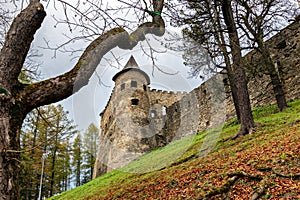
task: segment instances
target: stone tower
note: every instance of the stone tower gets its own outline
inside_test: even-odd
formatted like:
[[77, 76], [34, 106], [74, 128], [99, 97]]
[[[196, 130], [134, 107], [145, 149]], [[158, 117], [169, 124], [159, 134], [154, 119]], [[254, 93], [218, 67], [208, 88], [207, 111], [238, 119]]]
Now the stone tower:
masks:
[[[99, 140], [98, 153], [94, 168], [94, 177], [97, 177], [114, 169], [122, 167], [153, 149], [163, 146], [169, 143], [174, 139], [181, 138], [181, 134], [189, 132], [184, 130], [179, 131], [179, 126], [182, 121], [180, 107], [182, 107], [178, 101], [187, 94], [151, 89], [149, 88], [150, 80], [149, 76], [140, 68], [132, 55], [124, 68], [113, 77], [113, 81], [115, 82], [115, 86], [109, 101], [101, 115], [101, 132]], [[188, 125], [189, 128], [193, 126]]]
[[139, 67], [132, 55], [124, 68], [113, 77], [113, 81], [115, 82], [115, 87], [112, 93], [109, 101], [104, 111], [100, 114], [101, 118], [101, 133], [99, 141], [99, 145], [97, 159], [95, 164], [94, 177], [96, 177], [112, 170], [113, 169], [122, 167], [155, 147], [155, 138], [149, 128], [150, 120], [150, 101], [151, 101], [149, 88], [150, 80], [149, 76], [139, 68]]
[[[150, 78], [145, 72], [140, 69], [132, 55], [129, 60], [123, 69], [113, 77], [113, 81], [115, 81], [115, 89], [112, 95], [116, 103], [114, 109], [117, 110], [116, 116], [124, 122], [128, 122], [124, 124], [127, 128], [132, 128], [133, 123], [139, 126], [144, 126], [149, 124], [149, 110], [150, 106], [149, 91]], [[128, 113], [130, 113], [130, 120], [128, 117]], [[124, 118], [122, 117], [124, 114]]]

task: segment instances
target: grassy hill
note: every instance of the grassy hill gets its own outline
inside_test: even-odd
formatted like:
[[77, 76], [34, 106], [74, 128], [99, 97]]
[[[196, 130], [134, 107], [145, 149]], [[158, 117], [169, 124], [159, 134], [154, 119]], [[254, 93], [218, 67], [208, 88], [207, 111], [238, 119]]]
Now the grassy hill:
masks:
[[[71, 200], [88, 199], [200, 199], [252, 199], [300, 199], [300, 100], [289, 103], [289, 108], [283, 112], [277, 112], [276, 106], [270, 106], [253, 109], [255, 120], [258, 125], [254, 133], [239, 138], [235, 140], [229, 140], [240, 128], [234, 119], [223, 126], [216, 144], [212, 150], [206, 155], [202, 145], [204, 139], [207, 134], [214, 134], [215, 130], [198, 133], [197, 135], [174, 142], [165, 147], [153, 151], [123, 168], [106, 174], [82, 186], [51, 198], [52, 200], [61, 199]], [[148, 172], [146, 173], [130, 173], [132, 172]]]

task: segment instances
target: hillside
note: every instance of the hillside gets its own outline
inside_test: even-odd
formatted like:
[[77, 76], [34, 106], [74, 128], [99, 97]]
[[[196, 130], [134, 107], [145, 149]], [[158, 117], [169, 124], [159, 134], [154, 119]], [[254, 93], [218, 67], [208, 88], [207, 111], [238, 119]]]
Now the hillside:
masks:
[[[69, 200], [74, 199], [177, 199], [252, 199], [300, 199], [300, 100], [289, 103], [289, 108], [280, 114], [274, 106], [259, 107], [254, 109], [255, 120], [258, 125], [254, 133], [234, 140], [229, 140], [237, 131], [239, 127], [234, 119], [224, 125], [217, 144], [211, 152], [203, 157], [198, 157], [204, 136], [209, 132], [202, 132], [191, 138], [186, 138], [174, 142], [163, 148], [155, 150], [120, 170], [116, 170], [102, 176], [80, 187], [51, 198], [52, 200], [63, 199]], [[164, 167], [164, 162], [186, 148], [185, 153], [168, 167]], [[125, 171], [151, 171], [152, 168], [157, 170], [147, 173], [130, 173]], [[159, 164], [161, 169], [156, 169]]]

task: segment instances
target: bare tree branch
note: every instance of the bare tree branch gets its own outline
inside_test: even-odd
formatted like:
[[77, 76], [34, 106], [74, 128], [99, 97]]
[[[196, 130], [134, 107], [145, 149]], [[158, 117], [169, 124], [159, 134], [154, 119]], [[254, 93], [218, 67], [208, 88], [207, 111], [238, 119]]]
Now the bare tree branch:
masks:
[[[40, 82], [29, 85], [25, 87], [20, 97], [25, 104], [28, 110], [43, 105], [59, 101], [66, 98], [79, 90], [79, 89], [88, 84], [89, 79], [105, 54], [117, 46], [123, 49], [131, 49], [137, 45], [139, 41], [145, 40], [145, 34], [153, 34], [159, 36], [163, 36], [165, 25], [163, 20], [160, 15], [155, 15], [152, 22], [147, 22], [141, 25], [134, 31], [130, 34], [123, 28], [114, 28], [94, 40], [85, 50], [72, 70], [62, 75]], [[159, 0], [154, 5], [154, 11], [161, 12], [163, 5], [163, 0]]]

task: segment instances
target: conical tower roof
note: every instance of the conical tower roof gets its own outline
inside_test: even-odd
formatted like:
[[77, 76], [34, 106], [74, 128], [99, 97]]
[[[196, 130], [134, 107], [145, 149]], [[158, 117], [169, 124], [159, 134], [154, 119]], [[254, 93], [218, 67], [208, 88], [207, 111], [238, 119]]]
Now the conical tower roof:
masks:
[[123, 70], [128, 69], [140, 69], [136, 61], [133, 56], [131, 56], [127, 63], [123, 69]]
[[142, 70], [141, 70], [133, 56], [131, 56], [127, 63], [122, 70], [115, 75], [112, 79], [114, 81], [121, 75], [127, 72], [128, 71], [132, 70], [140, 72], [146, 79], [147, 80], [147, 84], [150, 84], [150, 79], [148, 75]]

